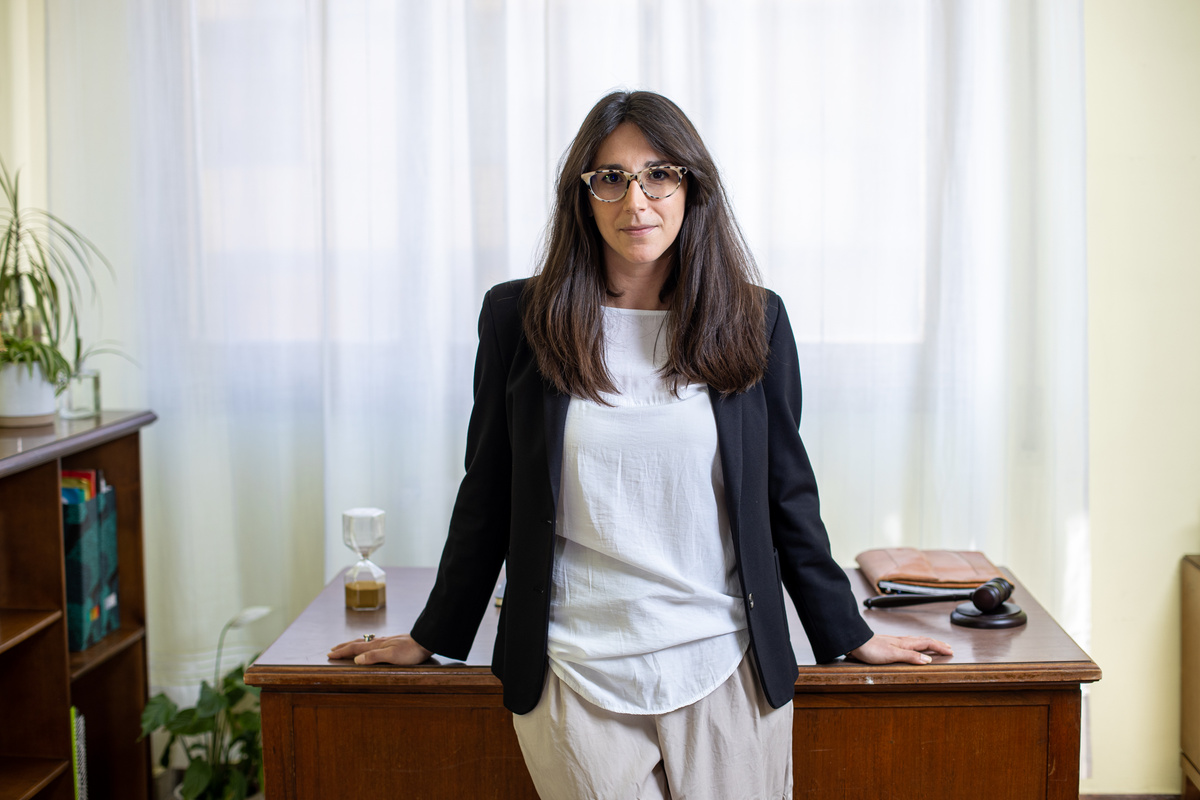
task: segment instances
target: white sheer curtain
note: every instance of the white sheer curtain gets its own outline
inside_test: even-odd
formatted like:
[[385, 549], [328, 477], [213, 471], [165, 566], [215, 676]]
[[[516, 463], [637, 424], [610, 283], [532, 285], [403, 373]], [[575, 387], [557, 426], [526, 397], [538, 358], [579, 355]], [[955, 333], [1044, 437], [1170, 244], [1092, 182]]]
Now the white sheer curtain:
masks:
[[[142, 366], [105, 365], [106, 403], [147, 404], [161, 416], [147, 435], [145, 479], [152, 681], [182, 687], [206, 673], [219, 624], [245, 604], [269, 604], [282, 611], [241, 643], [243, 653], [265, 644], [351, 556], [340, 543], [340, 510], [370, 504], [388, 511], [387, 564], [435, 564], [461, 469], [479, 300], [488, 285], [532, 271], [558, 159], [590, 105], [611, 88], [650, 88], [672, 96], [694, 120], [721, 165], [767, 284], [784, 295], [799, 338], [806, 390], [805, 436], [814, 457], [836, 555], [845, 564], [866, 547], [892, 545], [981, 549], [1012, 568], [1084, 643], [1088, 627], [1081, 9], [1078, 0], [720, 2], [517, 0], [269, 2], [263, 0], [48, 0], [51, 203], [101, 221], [122, 273], [101, 330], [126, 341]], [[108, 97], [108, 114], [81, 120], [79, 109]]]

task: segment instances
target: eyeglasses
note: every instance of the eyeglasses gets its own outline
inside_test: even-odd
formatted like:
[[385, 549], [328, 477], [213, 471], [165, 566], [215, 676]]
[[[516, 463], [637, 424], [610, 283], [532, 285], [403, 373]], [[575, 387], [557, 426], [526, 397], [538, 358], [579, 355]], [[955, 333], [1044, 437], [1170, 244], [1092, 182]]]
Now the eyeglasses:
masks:
[[617, 169], [602, 169], [582, 174], [581, 178], [595, 198], [603, 202], [617, 202], [624, 198], [632, 180], [636, 179], [645, 195], [653, 199], [663, 199], [673, 194], [681, 184], [684, 174], [688, 171], [687, 167], [662, 165], [648, 167], [637, 173], [633, 173]]

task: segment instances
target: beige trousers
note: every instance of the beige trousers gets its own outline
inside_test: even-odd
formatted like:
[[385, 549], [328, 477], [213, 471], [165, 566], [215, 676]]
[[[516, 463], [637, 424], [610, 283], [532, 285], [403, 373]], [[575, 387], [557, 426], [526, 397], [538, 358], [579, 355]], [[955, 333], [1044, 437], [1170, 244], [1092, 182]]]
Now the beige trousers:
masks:
[[514, 727], [530, 773], [541, 800], [790, 800], [792, 796], [792, 704], [774, 710], [768, 705], [755, 674], [751, 656], [747, 653], [737, 671], [712, 693], [690, 706], [660, 715], [630, 715], [606, 711], [581, 698], [550, 669], [539, 705], [526, 715], [514, 715]]

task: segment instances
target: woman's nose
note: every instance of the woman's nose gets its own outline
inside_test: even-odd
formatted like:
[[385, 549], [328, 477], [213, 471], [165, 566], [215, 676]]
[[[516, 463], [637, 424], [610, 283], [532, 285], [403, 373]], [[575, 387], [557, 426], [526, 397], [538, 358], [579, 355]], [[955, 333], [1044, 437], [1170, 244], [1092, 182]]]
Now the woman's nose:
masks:
[[624, 205], [626, 208], [639, 210], [647, 207], [649, 198], [644, 193], [639, 182], [635, 179], [630, 181], [624, 200]]

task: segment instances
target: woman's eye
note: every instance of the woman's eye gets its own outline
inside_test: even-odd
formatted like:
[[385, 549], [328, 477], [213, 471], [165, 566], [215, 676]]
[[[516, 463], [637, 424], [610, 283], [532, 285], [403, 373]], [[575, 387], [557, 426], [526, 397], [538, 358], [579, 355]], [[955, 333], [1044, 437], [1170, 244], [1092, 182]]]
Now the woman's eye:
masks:
[[605, 173], [599, 176], [602, 183], [615, 184], [622, 180], [622, 176], [617, 173]]
[[656, 181], [665, 181], [668, 177], [668, 171], [665, 169], [654, 169], [649, 172], [649, 180]]

